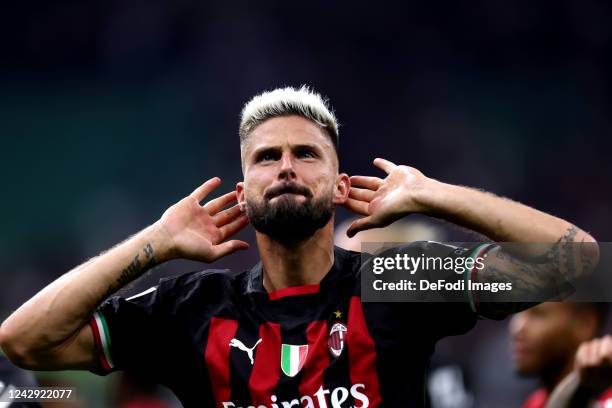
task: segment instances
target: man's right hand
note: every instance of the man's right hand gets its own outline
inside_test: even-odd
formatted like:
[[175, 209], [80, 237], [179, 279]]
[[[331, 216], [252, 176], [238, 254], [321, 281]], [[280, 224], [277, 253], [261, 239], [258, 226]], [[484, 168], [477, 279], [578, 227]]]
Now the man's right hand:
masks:
[[249, 248], [248, 243], [238, 240], [226, 240], [248, 225], [248, 216], [240, 210], [239, 206], [235, 205], [225, 210], [223, 208], [237, 201], [235, 190], [208, 202], [204, 205], [199, 205], [209, 194], [221, 184], [220, 178], [215, 177], [208, 180], [189, 195], [172, 206], [165, 212], [157, 223], [161, 230], [166, 234], [170, 244], [170, 252], [167, 258], [185, 258], [199, 261], [212, 262], [237, 250]]
[[248, 224], [247, 216], [236, 206], [223, 210], [227, 206], [236, 201], [236, 192], [228, 193], [201, 206], [200, 202], [221, 184], [220, 178], [213, 178], [206, 182], [192, 193], [168, 209], [160, 220], [107, 251], [76, 267], [47, 286], [12, 314], [0, 327], [0, 346], [14, 363], [24, 368], [37, 370], [92, 369], [98, 366], [92, 330], [87, 323], [95, 309], [104, 298], [143, 273], [147, 268], [172, 258], [180, 257], [207, 262], [211, 262], [236, 250], [248, 248], [248, 244], [238, 240], [226, 240]]

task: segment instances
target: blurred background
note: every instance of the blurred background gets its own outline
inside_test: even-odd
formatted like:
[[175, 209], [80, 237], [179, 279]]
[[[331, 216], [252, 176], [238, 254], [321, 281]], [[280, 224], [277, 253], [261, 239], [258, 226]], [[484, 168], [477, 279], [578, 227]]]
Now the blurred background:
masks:
[[[308, 84], [329, 98], [341, 123], [340, 150], [341, 170], [350, 174], [382, 175], [371, 163], [376, 156], [416, 167], [429, 176], [452, 183], [477, 187], [514, 199], [572, 221], [603, 241], [610, 241], [612, 94], [611, 3], [593, 0], [565, 0], [550, 2], [480, 0], [464, 4], [457, 2], [273, 2], [110, 0], [94, 1], [11, 2], [0, 12], [0, 133], [3, 147], [1, 155], [0, 314], [1, 319], [56, 277], [157, 220], [164, 210], [213, 175], [223, 179], [219, 194], [233, 189], [241, 177], [237, 128], [241, 106], [256, 93], [279, 86]], [[468, 336], [444, 340], [438, 350], [480, 364], [473, 388], [475, 406], [496, 406], [495, 398], [515, 407], [536, 385], [512, 375], [505, 322], [482, 322]], [[79, 384], [88, 406], [110, 406], [118, 392], [119, 373], [102, 378], [86, 373], [38, 373], [41, 382], [65, 381]], [[137, 285], [146, 286], [160, 277], [205, 268], [200, 264], [179, 260], [159, 267]], [[447, 240], [466, 239], [467, 233], [445, 224], [413, 217]], [[216, 266], [246, 269], [258, 259], [255, 249], [218, 262]], [[352, 215], [340, 208], [336, 217], [338, 224]], [[242, 232], [242, 238], [254, 242], [252, 229]]]

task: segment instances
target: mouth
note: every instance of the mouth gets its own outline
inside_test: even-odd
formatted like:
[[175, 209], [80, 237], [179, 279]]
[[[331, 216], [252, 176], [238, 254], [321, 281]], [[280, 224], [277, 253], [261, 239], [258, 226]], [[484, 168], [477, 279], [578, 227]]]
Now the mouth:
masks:
[[285, 185], [274, 188], [269, 191], [266, 195], [268, 200], [272, 200], [275, 198], [285, 195], [289, 195], [302, 196], [306, 198], [310, 197], [310, 191], [304, 187], [292, 184], [288, 184], [290, 185]]
[[521, 343], [513, 343], [511, 347], [512, 353], [515, 357], [515, 358], [519, 358], [524, 356], [529, 353], [529, 349], [525, 344]]
[[296, 198], [298, 197], [302, 197], [306, 198], [306, 196], [304, 194], [295, 192], [284, 192], [274, 195], [271, 199], [270, 197], [269, 201], [272, 201], [282, 197], [286, 197], [295, 196]]
[[296, 192], [288, 191], [286, 192], [282, 192], [277, 194], [273, 197], [271, 198], [275, 198], [278, 197], [282, 195], [288, 195], [286, 194], [295, 195], [300, 195], [304, 196], [304, 194]]

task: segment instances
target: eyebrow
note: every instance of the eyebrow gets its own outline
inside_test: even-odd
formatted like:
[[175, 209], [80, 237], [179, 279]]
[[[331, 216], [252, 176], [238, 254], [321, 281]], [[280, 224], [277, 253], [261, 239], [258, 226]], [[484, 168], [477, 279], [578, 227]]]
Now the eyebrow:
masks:
[[[252, 158], [256, 158], [265, 153], [274, 153], [279, 152], [283, 148], [278, 145], [276, 146], [266, 146], [255, 149], [252, 153]], [[319, 154], [322, 150], [318, 145], [305, 143], [301, 144], [291, 145], [291, 151], [297, 151], [305, 149], [313, 150]]]

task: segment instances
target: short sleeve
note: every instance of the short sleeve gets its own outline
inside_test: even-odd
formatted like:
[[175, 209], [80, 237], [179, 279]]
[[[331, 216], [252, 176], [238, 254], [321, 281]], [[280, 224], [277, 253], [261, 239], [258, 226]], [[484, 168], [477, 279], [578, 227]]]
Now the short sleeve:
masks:
[[[474, 261], [471, 269], [465, 268], [462, 273], [445, 270], [437, 270], [430, 272], [429, 279], [462, 280], [466, 290], [460, 292], [460, 299], [456, 298], [449, 302], [435, 303], [432, 308], [432, 318], [436, 321], [432, 333], [437, 338], [455, 335], [464, 334], [474, 327], [478, 318], [483, 318], [479, 314], [470, 289], [469, 281], [473, 279], [478, 270]], [[454, 245], [432, 242], [428, 242], [424, 249], [425, 255], [447, 258], [459, 258], [475, 260], [481, 258], [491, 249], [495, 247], [495, 243], [461, 243]]]
[[172, 338], [168, 333], [171, 329], [168, 325], [168, 321], [160, 312], [160, 288], [156, 286], [136, 295], [127, 298], [118, 296], [111, 297], [101, 304], [92, 317], [90, 321], [99, 360], [99, 369], [91, 371], [97, 374], [104, 375], [117, 370], [128, 371], [154, 377], [170, 363], [163, 352], [173, 347]]
[[[445, 295], [438, 296], [439, 292], [435, 292], [437, 297], [430, 299], [424, 296], [415, 306], [414, 302], [403, 302], [403, 307], [409, 310], [404, 314], [408, 320], [407, 327], [414, 328], [416, 324], [423, 330], [428, 332], [429, 336], [435, 340], [443, 337], [462, 334], [472, 329], [479, 317], [478, 312], [470, 294], [468, 281], [476, 270], [465, 268], [461, 274], [455, 270], [444, 268], [430, 268], [416, 271], [413, 276], [433, 282], [441, 280], [451, 284], [456, 283], [466, 290], [443, 292]], [[386, 251], [384, 256], [389, 256], [389, 251], [396, 253], [406, 253], [414, 257], [439, 258], [445, 260], [463, 258], [464, 263], [467, 258], [475, 259], [496, 245], [491, 243], [461, 243], [453, 245], [429, 241], [424, 241], [396, 247]], [[463, 280], [462, 286], [458, 283]], [[456, 262], [453, 264], [464, 264]]]

